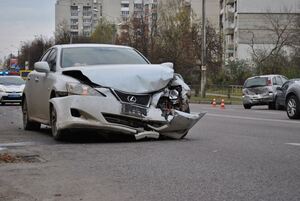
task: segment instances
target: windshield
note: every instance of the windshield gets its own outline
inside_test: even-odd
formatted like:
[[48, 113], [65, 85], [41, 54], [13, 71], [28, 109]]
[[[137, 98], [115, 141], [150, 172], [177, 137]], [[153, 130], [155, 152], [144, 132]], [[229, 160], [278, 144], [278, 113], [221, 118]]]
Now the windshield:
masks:
[[246, 80], [246, 81], [244, 85], [244, 88], [258, 87], [267, 86], [268, 82], [268, 78], [266, 77], [255, 77], [257, 78], [253, 78]]
[[25, 84], [25, 81], [20, 77], [12, 77], [6, 76], [8, 77], [0, 77], [0, 85], [21, 85]]
[[73, 48], [64, 48], [62, 51], [62, 60], [61, 64], [63, 68], [67, 67], [82, 66], [101, 65], [110, 64], [148, 64], [147, 60], [144, 58], [137, 52], [133, 49], [128, 48], [106, 47], [75, 47]]

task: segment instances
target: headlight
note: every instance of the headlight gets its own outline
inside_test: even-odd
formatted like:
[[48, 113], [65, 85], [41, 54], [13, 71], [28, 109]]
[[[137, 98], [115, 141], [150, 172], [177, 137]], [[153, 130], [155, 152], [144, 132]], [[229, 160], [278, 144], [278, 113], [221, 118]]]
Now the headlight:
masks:
[[78, 83], [67, 83], [66, 85], [67, 91], [69, 95], [77, 95], [94, 96], [99, 96], [100, 94], [100, 93], [91, 87], [90, 86]]
[[179, 97], [179, 92], [177, 90], [173, 89], [174, 90], [170, 90], [169, 93], [169, 99], [172, 100], [177, 100]]

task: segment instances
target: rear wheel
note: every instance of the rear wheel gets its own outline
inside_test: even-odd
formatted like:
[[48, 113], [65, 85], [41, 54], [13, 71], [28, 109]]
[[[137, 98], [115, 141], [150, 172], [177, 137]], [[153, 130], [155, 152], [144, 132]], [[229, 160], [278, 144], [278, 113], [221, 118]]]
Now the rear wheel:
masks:
[[299, 119], [300, 117], [300, 103], [298, 99], [295, 95], [292, 95], [288, 97], [287, 102], [286, 108], [287, 114], [290, 119]]
[[249, 104], [245, 104], [243, 105], [245, 109], [251, 109], [251, 105]]
[[24, 130], [39, 130], [41, 125], [40, 123], [32, 121], [30, 121], [28, 114], [28, 110], [26, 98], [25, 97], [22, 103], [22, 108], [23, 120], [23, 124]]

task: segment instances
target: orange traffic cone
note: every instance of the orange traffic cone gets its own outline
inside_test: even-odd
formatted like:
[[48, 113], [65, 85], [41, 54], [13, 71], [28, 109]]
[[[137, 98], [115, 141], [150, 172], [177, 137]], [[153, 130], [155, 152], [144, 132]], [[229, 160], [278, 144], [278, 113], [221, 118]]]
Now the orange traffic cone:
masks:
[[214, 98], [212, 102], [212, 107], [216, 107], [216, 99]]
[[221, 106], [220, 104], [221, 109], [225, 109], [225, 103], [223, 98], [221, 101]]

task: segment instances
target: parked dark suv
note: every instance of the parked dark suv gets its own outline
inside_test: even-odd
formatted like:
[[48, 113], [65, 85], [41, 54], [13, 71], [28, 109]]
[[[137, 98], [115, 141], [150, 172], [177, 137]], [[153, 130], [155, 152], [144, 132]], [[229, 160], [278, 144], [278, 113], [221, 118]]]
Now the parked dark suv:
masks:
[[249, 109], [253, 106], [258, 105], [268, 105], [270, 110], [271, 109], [275, 109], [276, 88], [282, 86], [283, 83], [287, 81], [287, 77], [280, 75], [260, 75], [262, 76], [257, 76], [248, 78], [245, 82], [243, 88], [243, 104], [245, 109]]

